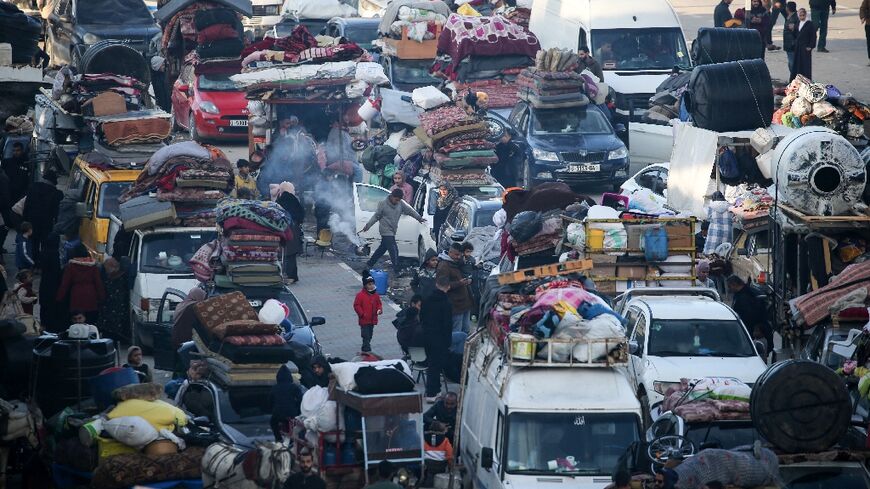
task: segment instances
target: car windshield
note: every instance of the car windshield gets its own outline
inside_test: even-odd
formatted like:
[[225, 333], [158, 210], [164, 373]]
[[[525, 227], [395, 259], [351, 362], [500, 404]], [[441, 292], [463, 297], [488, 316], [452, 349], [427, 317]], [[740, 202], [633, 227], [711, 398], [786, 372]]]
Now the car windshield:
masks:
[[132, 185], [132, 182], [112, 182], [110, 183], [103, 183], [100, 187], [98, 207], [97, 212], [97, 216], [101, 218], [108, 218], [111, 214], [120, 215], [118, 197]]
[[858, 465], [846, 467], [842, 466], [784, 466], [780, 465], [780, 474], [785, 486], [791, 489], [862, 489], [870, 487], [870, 480], [867, 475], [867, 470]]
[[240, 91], [230, 79], [229, 75], [213, 74], [207, 75], [199, 75], [198, 80], [199, 89], [203, 91]]
[[184, 273], [191, 273], [191, 269], [188, 263], [195, 253], [205, 243], [216, 239], [216, 231], [190, 231], [188, 232], [178, 232], [150, 233], [143, 236], [139, 271], [143, 273], [169, 274]]
[[[144, 1], [140, 0], [76, 0], [76, 22], [83, 25], [94, 24], [103, 24], [144, 25], [148, 26], [156, 24]], [[147, 43], [148, 38], [140, 39]]]
[[700, 449], [702, 445], [707, 445], [711, 448], [732, 449], [739, 446], [751, 445], [757, 440], [762, 440], [756, 429], [753, 427], [751, 422], [720, 422], [716, 423], [687, 423], [686, 437], [695, 444], [696, 448]]
[[592, 30], [592, 42], [595, 49], [593, 55], [599, 62], [604, 70], [649, 70], [653, 69], [670, 70], [676, 66], [682, 69], [690, 69], [690, 63], [683, 35], [680, 27], [672, 28], [614, 29], [604, 29]]
[[393, 81], [395, 83], [418, 85], [436, 85], [441, 81], [433, 76], [428, 72], [432, 64], [431, 60], [404, 60], [392, 59]]
[[549, 474], [556, 473], [592, 475], [609, 475], [613, 473], [619, 459], [630, 445], [639, 440], [639, 420], [637, 416], [629, 413], [610, 414], [598, 413], [517, 413], [509, 414], [508, 422], [506, 468], [509, 473]]
[[533, 111], [532, 122], [532, 133], [536, 135], [559, 134], [608, 134], [612, 133], [611, 127], [604, 116], [598, 110], [578, 108], [563, 108], [561, 109], [541, 109]]
[[484, 186], [456, 186], [455, 188], [460, 196], [466, 196], [466, 195], [474, 197], [480, 200], [494, 198], [501, 198], [504, 191], [502, 187], [491, 185], [486, 185]]
[[493, 217], [499, 209], [497, 208], [493, 208], [489, 209], [478, 209], [475, 214], [474, 227], [494, 226]]
[[350, 24], [345, 27], [344, 34], [345, 38], [364, 47], [371, 46], [372, 42], [379, 37], [378, 32], [378, 23], [366, 23], [364, 24]]
[[666, 320], [653, 320], [650, 331], [648, 355], [659, 356], [705, 356], [728, 357], [751, 357], [756, 355], [750, 339], [741, 323], [735, 320], [680, 320], [668, 319]]

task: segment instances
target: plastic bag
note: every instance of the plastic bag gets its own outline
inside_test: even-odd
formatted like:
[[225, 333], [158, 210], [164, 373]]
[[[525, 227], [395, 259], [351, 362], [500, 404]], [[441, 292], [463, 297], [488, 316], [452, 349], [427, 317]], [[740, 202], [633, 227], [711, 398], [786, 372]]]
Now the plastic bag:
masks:
[[791, 105], [790, 112], [796, 116], [800, 117], [801, 116], [812, 112], [812, 103], [809, 101], [799, 96]]
[[346, 86], [345, 91], [346, 95], [350, 98], [359, 98], [364, 96], [366, 91], [368, 87], [368, 83], [364, 81], [360, 80], [355, 81], [350, 83]]
[[543, 223], [539, 212], [531, 211], [524, 211], [517, 214], [511, 222], [510, 233], [515, 242], [522, 243], [527, 241], [534, 237], [537, 233], [541, 231]]
[[103, 430], [107, 432], [111, 437], [125, 445], [138, 449], [141, 449], [158, 438], [158, 432], [150, 423], [140, 416], [123, 416], [103, 422]]
[[461, 6], [456, 10], [459, 15], [470, 17], [479, 17], [482, 15], [467, 3]]
[[372, 85], [380, 85], [389, 83], [389, 79], [385, 74], [383, 67], [379, 63], [369, 62], [360, 62], [356, 64], [355, 80], [363, 81]]
[[412, 100], [415, 105], [424, 109], [431, 109], [445, 104], [450, 102], [450, 98], [445, 94], [433, 86], [427, 86], [414, 89], [412, 93]]

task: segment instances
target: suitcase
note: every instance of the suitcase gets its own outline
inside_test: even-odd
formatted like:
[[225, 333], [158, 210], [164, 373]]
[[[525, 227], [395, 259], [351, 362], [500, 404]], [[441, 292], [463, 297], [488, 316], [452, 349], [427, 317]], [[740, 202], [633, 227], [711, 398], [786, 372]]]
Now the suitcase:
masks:
[[146, 195], [134, 198], [120, 205], [120, 217], [124, 224], [124, 230], [134, 230], [142, 228], [151, 227], [174, 222], [176, 218], [175, 208], [171, 202], [162, 202], [151, 196]]

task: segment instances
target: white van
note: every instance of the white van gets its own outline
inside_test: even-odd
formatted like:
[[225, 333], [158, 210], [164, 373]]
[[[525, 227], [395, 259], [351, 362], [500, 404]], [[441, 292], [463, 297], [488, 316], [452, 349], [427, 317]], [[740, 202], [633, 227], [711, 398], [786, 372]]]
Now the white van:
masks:
[[551, 361], [522, 361], [501, 350], [485, 329], [469, 338], [466, 383], [462, 393], [459, 443], [462, 459], [469, 471], [463, 487], [497, 489], [538, 487], [542, 482], [555, 483], [564, 488], [603, 488], [610, 484], [612, 475], [621, 457], [642, 439], [641, 407], [632, 390], [625, 365], [589, 363], [558, 364]]
[[593, 56], [603, 67], [605, 82], [614, 90], [614, 100], [620, 120], [636, 120], [649, 106], [649, 98], [675, 67], [685, 71], [691, 68], [690, 56], [678, 16], [667, 0], [534, 0], [529, 28], [538, 38], [543, 49], [564, 48], [576, 51], [583, 46], [589, 47]]

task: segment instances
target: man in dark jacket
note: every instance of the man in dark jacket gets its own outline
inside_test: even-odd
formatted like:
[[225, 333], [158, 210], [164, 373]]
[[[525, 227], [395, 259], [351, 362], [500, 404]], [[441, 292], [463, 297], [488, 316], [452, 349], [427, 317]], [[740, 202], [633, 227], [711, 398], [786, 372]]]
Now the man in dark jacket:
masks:
[[435, 288], [435, 281], [438, 262], [438, 255], [436, 251], [430, 248], [426, 252], [423, 261], [418, 269], [414, 270], [414, 275], [410, 283], [412, 290], [415, 294], [419, 295], [424, 299], [430, 295]]
[[471, 279], [464, 276], [461, 269], [463, 262], [461, 246], [459, 243], [453, 243], [447, 253], [442, 252], [439, 256], [441, 260], [436, 271], [436, 287], [438, 283], [447, 284], [447, 291], [452, 311], [452, 331], [456, 332], [460, 331], [468, 333], [470, 328], [470, 314], [474, 302], [469, 287]]
[[24, 145], [20, 142], [14, 142], [12, 145], [12, 152], [11, 157], [3, 159], [2, 167], [9, 179], [10, 191], [10, 207], [16, 203], [27, 194], [28, 188], [30, 181], [30, 163], [25, 151]]
[[786, 53], [788, 62], [788, 67], [791, 74], [794, 66], [796, 37], [799, 27], [799, 20], [797, 14], [796, 2], [791, 1], [786, 3], [785, 12], [786, 18], [783, 33], [783, 49]]
[[11, 215], [11, 207], [15, 202], [11, 201], [11, 197], [10, 181], [8, 176], [5, 171], [0, 171], [0, 218], [2, 218], [2, 223], [0, 223], [0, 253], [5, 253], [3, 247], [9, 230], [13, 225]]
[[517, 185], [519, 176], [522, 171], [525, 158], [525, 152], [523, 147], [518, 143], [512, 140], [512, 136], [507, 128], [494, 149], [499, 162], [491, 167], [492, 174], [505, 188]]
[[449, 278], [443, 277], [436, 280], [436, 288], [430, 296], [423, 302], [420, 313], [428, 366], [426, 384], [426, 390], [427, 402], [433, 402], [440, 391], [440, 378], [452, 339], [452, 312], [451, 303], [447, 293], [450, 288]]
[[439, 422], [447, 426], [447, 437], [452, 443], [455, 429], [458, 403], [458, 395], [454, 392], [448, 392], [424, 413], [424, 429], [428, 432], [433, 422]]
[[830, 52], [826, 48], [826, 40], [829, 16], [836, 14], [836, 0], [810, 0], [809, 3], [812, 23], [818, 28], [818, 35], [817, 50], [821, 53], [826, 53]]
[[44, 242], [53, 229], [58, 213], [59, 206], [64, 194], [56, 188], [57, 182], [57, 174], [52, 170], [45, 170], [42, 181], [33, 184], [28, 191], [23, 213], [24, 220], [33, 224], [33, 246], [34, 256], [39, 256]]
[[298, 457], [299, 472], [293, 474], [284, 482], [283, 489], [326, 489], [326, 485], [323, 479], [318, 475], [314, 469], [313, 455], [306, 450], [303, 450]]
[[408, 348], [415, 347], [425, 347], [420, 317], [423, 299], [420, 295], [416, 294], [410, 300], [409, 305], [400, 311], [393, 323], [397, 330], [396, 337], [401, 349], [405, 355], [408, 355]]
[[726, 280], [726, 284], [733, 297], [732, 308], [744, 324], [749, 332], [755, 337], [762, 336], [765, 338], [767, 345], [767, 354], [769, 355], [773, 350], [773, 332], [768, 321], [767, 314], [767, 309], [764, 300], [758, 297], [750, 286], [739, 277], [735, 275], [731, 275]]
[[276, 384], [272, 386], [270, 396], [272, 411], [270, 423], [276, 442], [280, 442], [283, 440], [282, 433], [282, 429], [287, 429], [287, 424], [289, 419], [297, 417], [301, 414], [300, 408], [302, 400], [302, 390], [299, 385], [294, 382], [291, 371], [286, 365], [282, 365], [279, 369], [276, 375]]
[[301, 373], [302, 377], [301, 382], [307, 389], [315, 386], [328, 387], [329, 383], [329, 376], [332, 372], [330, 364], [325, 357], [321, 355], [316, 355], [312, 360], [310, 364], [311, 369], [303, 369]]
[[581, 46], [578, 51], [578, 56], [580, 59], [579, 71], [587, 69], [601, 81], [603, 81], [603, 71], [600, 64], [591, 54], [587, 46]]
[[790, 80], [795, 78], [799, 74], [803, 75], [812, 81], [812, 51], [817, 45], [816, 27], [814, 23], [808, 19], [806, 10], [802, 8], [798, 10], [798, 29], [795, 39], [795, 50], [794, 61], [792, 70]]
[[732, 0], [721, 0], [721, 2], [715, 7], [714, 12], [714, 27], [726, 27], [725, 23], [733, 18], [730, 9], [730, 5], [732, 2]]

